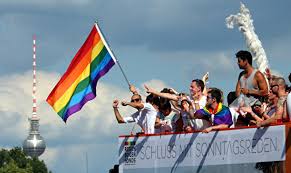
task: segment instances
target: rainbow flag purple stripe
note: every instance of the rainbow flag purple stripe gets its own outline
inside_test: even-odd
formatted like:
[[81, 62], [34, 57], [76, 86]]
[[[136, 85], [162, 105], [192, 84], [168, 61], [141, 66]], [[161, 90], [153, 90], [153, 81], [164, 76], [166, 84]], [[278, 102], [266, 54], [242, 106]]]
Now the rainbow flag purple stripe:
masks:
[[49, 95], [47, 101], [53, 108], [62, 119], [66, 122], [69, 117], [76, 112], [82, 109], [85, 104], [96, 97], [96, 89], [98, 80], [108, 72], [116, 62], [115, 58], [104, 39], [100, 30], [97, 24], [95, 24], [92, 29], [88, 37], [71, 62], [67, 70], [56, 85]]

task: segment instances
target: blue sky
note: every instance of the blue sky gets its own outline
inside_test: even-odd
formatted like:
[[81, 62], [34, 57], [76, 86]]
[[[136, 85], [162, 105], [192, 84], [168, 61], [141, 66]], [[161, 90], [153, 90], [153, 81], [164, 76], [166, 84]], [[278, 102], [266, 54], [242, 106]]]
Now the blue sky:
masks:
[[[88, 35], [95, 20], [97, 20], [114, 52], [119, 60], [129, 80], [143, 92], [142, 84], [146, 83], [158, 89], [168, 86], [172, 87], [179, 91], [188, 92], [190, 81], [195, 78], [200, 78], [205, 72], [209, 71], [210, 75], [209, 85], [223, 89], [225, 93], [234, 90], [239, 70], [236, 63], [235, 53], [239, 50], [246, 49], [244, 38], [237, 28], [230, 30], [225, 26], [225, 18], [231, 14], [235, 14], [239, 11], [240, 1], [220, 1], [200, 0], [194, 1], [186, 0], [182, 1], [174, 0], [125, 0], [121, 1], [107, 0], [70, 0], [48, 1], [28, 0], [24, 1], [16, 0], [1, 0], [0, 5], [0, 58], [1, 62], [0, 75], [0, 111], [2, 118], [0, 125], [0, 146], [7, 148], [20, 145], [27, 135], [28, 126], [27, 117], [31, 115], [32, 100], [31, 96], [32, 76], [32, 37], [35, 33], [37, 38], [38, 98], [38, 112], [41, 119], [41, 133], [47, 142], [47, 150], [41, 158], [46, 161], [53, 172], [85, 172], [85, 153], [88, 152], [89, 164], [89, 172], [105, 172], [116, 163], [117, 147], [117, 136], [128, 133], [133, 125], [118, 125], [115, 121], [111, 106], [113, 98], [128, 99], [130, 95], [127, 89], [127, 85], [118, 67], [114, 66], [110, 72], [98, 83], [96, 99], [86, 104], [84, 109], [68, 120], [68, 124], [64, 124], [60, 118], [55, 114], [45, 101], [47, 96], [60, 77], [65, 71], [69, 63]], [[242, 1], [250, 10], [253, 18], [256, 32], [262, 42], [272, 69], [286, 77], [290, 72], [290, 63], [291, 25], [289, 21], [291, 17], [290, 1], [265, 1], [261, 0], [253, 1]], [[121, 108], [122, 114], [127, 115], [135, 110], [128, 108]]]

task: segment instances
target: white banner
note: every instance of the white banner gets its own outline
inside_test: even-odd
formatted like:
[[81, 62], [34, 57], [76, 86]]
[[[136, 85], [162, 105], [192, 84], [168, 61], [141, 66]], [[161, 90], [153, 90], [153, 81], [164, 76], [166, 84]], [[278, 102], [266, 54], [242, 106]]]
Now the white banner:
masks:
[[149, 168], [154, 168], [171, 167], [171, 168], [187, 166], [198, 167], [196, 166], [220, 165], [250, 163], [274, 161], [281, 161], [285, 160], [285, 125], [281, 125], [257, 129], [258, 128], [253, 128], [219, 131], [214, 131], [207, 134], [203, 133], [195, 133], [153, 136], [131, 137], [119, 137], [119, 163], [121, 172], [126, 169]]

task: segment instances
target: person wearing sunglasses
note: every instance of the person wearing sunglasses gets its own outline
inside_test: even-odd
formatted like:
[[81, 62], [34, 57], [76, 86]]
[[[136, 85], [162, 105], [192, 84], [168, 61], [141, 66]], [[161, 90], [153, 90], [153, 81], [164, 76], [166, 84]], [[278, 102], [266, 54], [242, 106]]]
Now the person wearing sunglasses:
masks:
[[278, 77], [274, 79], [270, 85], [270, 87], [273, 93], [278, 96], [278, 101], [277, 103], [275, 112], [270, 118], [263, 121], [256, 122], [258, 127], [265, 126], [275, 123], [281, 123], [284, 121], [289, 121], [289, 118], [287, 114], [287, 101], [286, 103], [287, 98], [286, 85], [284, 78], [280, 77]]
[[122, 106], [130, 106], [137, 109], [137, 112], [136, 112], [130, 116], [126, 117], [123, 117], [120, 113], [118, 109], [119, 102], [117, 99], [113, 101], [113, 104], [112, 104], [114, 111], [115, 116], [118, 123], [131, 123], [136, 122], [141, 128], [145, 134], [154, 134], [155, 132], [155, 123], [159, 110], [159, 98], [153, 95], [148, 95], [146, 99], [146, 103], [143, 103], [139, 94], [134, 94], [131, 98], [131, 102], [123, 101], [121, 102]]

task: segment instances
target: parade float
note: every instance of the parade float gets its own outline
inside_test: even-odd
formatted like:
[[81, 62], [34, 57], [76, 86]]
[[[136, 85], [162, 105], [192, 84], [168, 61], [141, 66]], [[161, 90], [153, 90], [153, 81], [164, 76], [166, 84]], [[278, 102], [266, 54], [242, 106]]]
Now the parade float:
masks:
[[[150, 173], [148, 172], [162, 173], [217, 172], [261, 173], [274, 172], [279, 173], [283, 172], [287, 173], [291, 172], [291, 168], [290, 131], [291, 123], [284, 123], [271, 126], [258, 128], [254, 126], [239, 128], [233, 128], [209, 132], [211, 133], [202, 133], [199, 131], [188, 133], [169, 133], [146, 135], [147, 134], [127, 135], [123, 135], [119, 136], [118, 154], [119, 168], [119, 173]], [[236, 24], [239, 30], [244, 36], [249, 51], [253, 54], [254, 60], [259, 70], [263, 73], [270, 68], [267, 57], [260, 40], [256, 34], [250, 12], [243, 3], [241, 5], [240, 12], [235, 15], [231, 15], [226, 18], [226, 24], [228, 28], [233, 28]]]

